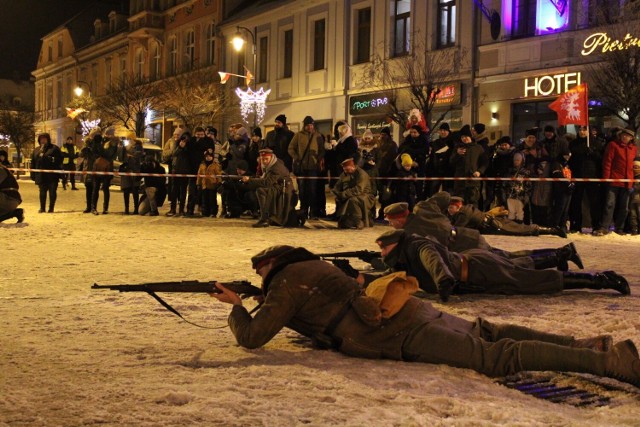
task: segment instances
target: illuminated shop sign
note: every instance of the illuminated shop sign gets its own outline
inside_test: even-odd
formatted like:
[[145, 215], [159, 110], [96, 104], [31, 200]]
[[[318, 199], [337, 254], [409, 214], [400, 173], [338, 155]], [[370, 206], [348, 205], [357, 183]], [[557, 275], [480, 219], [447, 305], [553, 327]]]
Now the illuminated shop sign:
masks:
[[356, 119], [354, 122], [354, 135], [362, 135], [368, 128], [374, 134], [379, 134], [382, 128], [391, 126], [385, 119], [373, 119], [369, 120], [365, 119]]
[[567, 91], [573, 87], [581, 83], [581, 72], [572, 72], [553, 75], [540, 76], [533, 78], [526, 78], [524, 82], [524, 97], [526, 98], [531, 96], [535, 97], [542, 96], [559, 95]]
[[389, 100], [387, 96], [380, 94], [369, 94], [350, 97], [350, 115], [377, 114], [384, 114], [387, 110], [387, 105], [389, 104]]
[[598, 53], [604, 53], [621, 50], [625, 50], [631, 47], [640, 47], [640, 39], [628, 34], [621, 40], [617, 39], [613, 40], [605, 33], [594, 33], [586, 38], [583, 43], [583, 49], [580, 53], [584, 56], [587, 56], [595, 52]]
[[439, 106], [446, 105], [455, 105], [460, 103], [461, 95], [461, 83], [454, 83], [449, 85], [442, 87], [440, 93], [436, 96], [435, 105]]

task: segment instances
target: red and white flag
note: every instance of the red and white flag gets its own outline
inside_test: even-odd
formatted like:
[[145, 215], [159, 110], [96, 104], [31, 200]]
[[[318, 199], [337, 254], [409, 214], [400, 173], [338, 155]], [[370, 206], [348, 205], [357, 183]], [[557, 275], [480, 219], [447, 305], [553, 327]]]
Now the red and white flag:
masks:
[[584, 126], [588, 126], [588, 92], [586, 83], [582, 83], [574, 88], [562, 94], [553, 102], [549, 104], [549, 108], [557, 112], [559, 125], [575, 124]]

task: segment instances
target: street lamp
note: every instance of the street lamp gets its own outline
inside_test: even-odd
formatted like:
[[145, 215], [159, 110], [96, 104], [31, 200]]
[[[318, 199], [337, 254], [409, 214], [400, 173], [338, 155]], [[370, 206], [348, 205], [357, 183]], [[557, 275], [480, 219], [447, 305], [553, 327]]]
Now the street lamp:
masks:
[[77, 85], [74, 89], [74, 93], [79, 97], [83, 95], [84, 91], [82, 87], [83, 83], [88, 88], [87, 92], [88, 96], [91, 96], [91, 90], [90, 86], [87, 82], [79, 80], [78, 82], [77, 80]]
[[238, 52], [240, 52], [244, 46], [246, 42], [240, 30], [243, 30], [249, 33], [251, 37], [252, 43], [253, 66], [254, 72], [257, 72], [257, 53], [256, 44], [255, 27], [253, 32], [249, 28], [241, 26], [237, 26], [237, 30], [231, 42], [234, 48]]

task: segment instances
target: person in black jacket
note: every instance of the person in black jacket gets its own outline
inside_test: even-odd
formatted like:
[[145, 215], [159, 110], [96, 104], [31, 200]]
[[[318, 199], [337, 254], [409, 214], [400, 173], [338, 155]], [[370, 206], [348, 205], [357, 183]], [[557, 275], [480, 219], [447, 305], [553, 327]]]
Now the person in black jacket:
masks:
[[401, 155], [405, 153], [409, 154], [413, 160], [417, 165], [416, 169], [418, 180], [414, 181], [415, 191], [417, 200], [424, 200], [426, 181], [419, 178], [426, 177], [427, 165], [427, 161], [430, 151], [429, 140], [428, 142], [427, 136], [419, 125], [414, 125], [409, 129], [409, 133], [399, 148], [398, 153]]
[[[187, 153], [189, 160], [189, 174], [193, 175], [197, 175], [199, 167], [204, 159], [204, 152], [209, 149], [214, 150], [215, 153], [215, 142], [205, 134], [205, 129], [202, 127], [196, 127], [191, 141], [188, 145]], [[187, 211], [184, 216], [193, 217], [194, 215], [196, 205], [200, 205], [201, 196], [201, 192], [197, 187], [196, 183], [197, 177], [190, 177], [188, 180], [188, 194]]]
[[[453, 171], [449, 162], [451, 156], [454, 148], [454, 139], [449, 124], [445, 122], [440, 125], [439, 130], [439, 138], [431, 142], [431, 154], [427, 163], [427, 175], [431, 177], [449, 177], [453, 176]], [[434, 180], [427, 183], [428, 190], [426, 196], [429, 197], [438, 192], [441, 185], [443, 191], [451, 191], [453, 185], [453, 181], [441, 180]]]
[[[43, 133], [38, 136], [38, 142], [41, 144], [36, 154], [34, 152], [35, 160], [35, 168], [46, 170], [59, 170], [62, 168], [63, 156], [58, 146], [52, 143], [49, 133]], [[57, 197], [57, 187], [60, 176], [57, 172], [40, 172], [38, 184], [39, 188], [40, 208], [39, 213], [45, 212], [47, 193], [49, 194], [49, 203], [48, 212], [53, 214]]]
[[[488, 166], [488, 160], [482, 147], [472, 139], [470, 127], [466, 124], [460, 131], [460, 142], [456, 147], [451, 156], [450, 162], [454, 170], [454, 177], [481, 177], [485, 172]], [[462, 197], [466, 204], [470, 204], [478, 207], [482, 181], [466, 180], [460, 180], [454, 182], [453, 194]]]
[[0, 164], [0, 222], [13, 218], [16, 218], [18, 223], [24, 222], [24, 214], [23, 209], [18, 208], [22, 201], [19, 191], [19, 184], [13, 175], [4, 164]]
[[140, 167], [141, 174], [154, 174], [163, 176], [155, 176], [147, 175], [143, 176], [143, 180], [141, 186], [143, 189], [143, 195], [139, 207], [139, 214], [142, 215], [149, 213], [149, 216], [159, 216], [158, 207], [162, 205], [167, 194], [166, 185], [165, 168], [156, 161], [152, 155], [147, 155]]
[[283, 161], [288, 170], [292, 171], [292, 159], [288, 152], [288, 147], [290, 142], [293, 138], [294, 134], [287, 126], [287, 119], [284, 114], [280, 114], [275, 118], [274, 129], [268, 132], [265, 138], [266, 148], [272, 149], [277, 158]]
[[[554, 181], [552, 184], [552, 205], [550, 226], [554, 228], [559, 228], [566, 231], [566, 224], [568, 220], [569, 205], [575, 184], [570, 181]], [[571, 179], [572, 175], [568, 162], [571, 156], [568, 148], [563, 148], [560, 153], [551, 164], [551, 178]]]
[[[179, 139], [171, 156], [172, 164], [172, 173], [177, 174], [191, 174], [191, 165], [189, 155], [189, 144], [193, 143], [190, 133], [187, 131], [182, 134]], [[171, 198], [171, 202], [170, 211], [165, 215], [170, 216], [183, 216], [185, 213], [185, 207], [189, 178], [185, 177], [174, 177], [172, 186], [171, 187], [173, 194]], [[180, 211], [176, 213], [176, 205]]]

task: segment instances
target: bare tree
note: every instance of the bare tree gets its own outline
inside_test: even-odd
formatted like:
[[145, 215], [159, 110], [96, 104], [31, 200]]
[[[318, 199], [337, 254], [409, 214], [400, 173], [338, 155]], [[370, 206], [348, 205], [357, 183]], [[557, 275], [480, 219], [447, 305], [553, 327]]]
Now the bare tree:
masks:
[[125, 76], [108, 86], [105, 95], [96, 98], [95, 102], [97, 115], [105, 122], [121, 125], [127, 129], [135, 132], [137, 136], [142, 136], [147, 126], [146, 121], [149, 110], [155, 105], [159, 92], [159, 88], [157, 84], [151, 83], [144, 79]]
[[202, 68], [173, 77], [160, 81], [160, 90], [161, 94], [158, 98], [157, 106], [165, 110], [166, 114], [175, 116], [188, 128], [193, 128], [194, 126], [211, 124], [226, 113], [230, 107], [227, 93], [217, 79], [217, 75], [212, 75], [213, 71], [209, 68]]
[[[632, 2], [628, 2], [614, 17], [608, 7], [598, 11], [594, 19], [610, 24], [599, 40], [593, 39], [594, 43], [604, 42], [590, 52], [589, 56], [593, 56], [599, 61], [587, 65], [587, 78], [589, 82], [590, 97], [596, 99], [601, 103], [603, 108], [626, 123], [629, 128], [636, 130], [640, 129], [640, 49], [637, 45], [637, 37], [640, 33], [639, 6]], [[605, 50], [606, 45], [614, 48]]]
[[33, 150], [35, 135], [34, 125], [35, 119], [34, 112], [27, 109], [17, 109], [13, 107], [10, 109], [5, 109], [0, 106], [0, 133], [15, 145], [19, 163], [23, 157], [23, 152], [28, 154]]
[[[387, 114], [390, 119], [404, 127], [407, 120], [410, 109], [417, 108], [430, 124], [432, 111], [441, 92], [464, 67], [468, 67], [466, 50], [456, 47], [429, 51], [417, 32], [412, 45], [411, 52], [407, 55], [390, 59], [379, 53], [375, 54], [364, 69], [360, 79], [361, 87], [374, 88], [383, 92], [387, 97]], [[435, 127], [441, 122], [452, 107], [448, 107], [435, 121]]]

